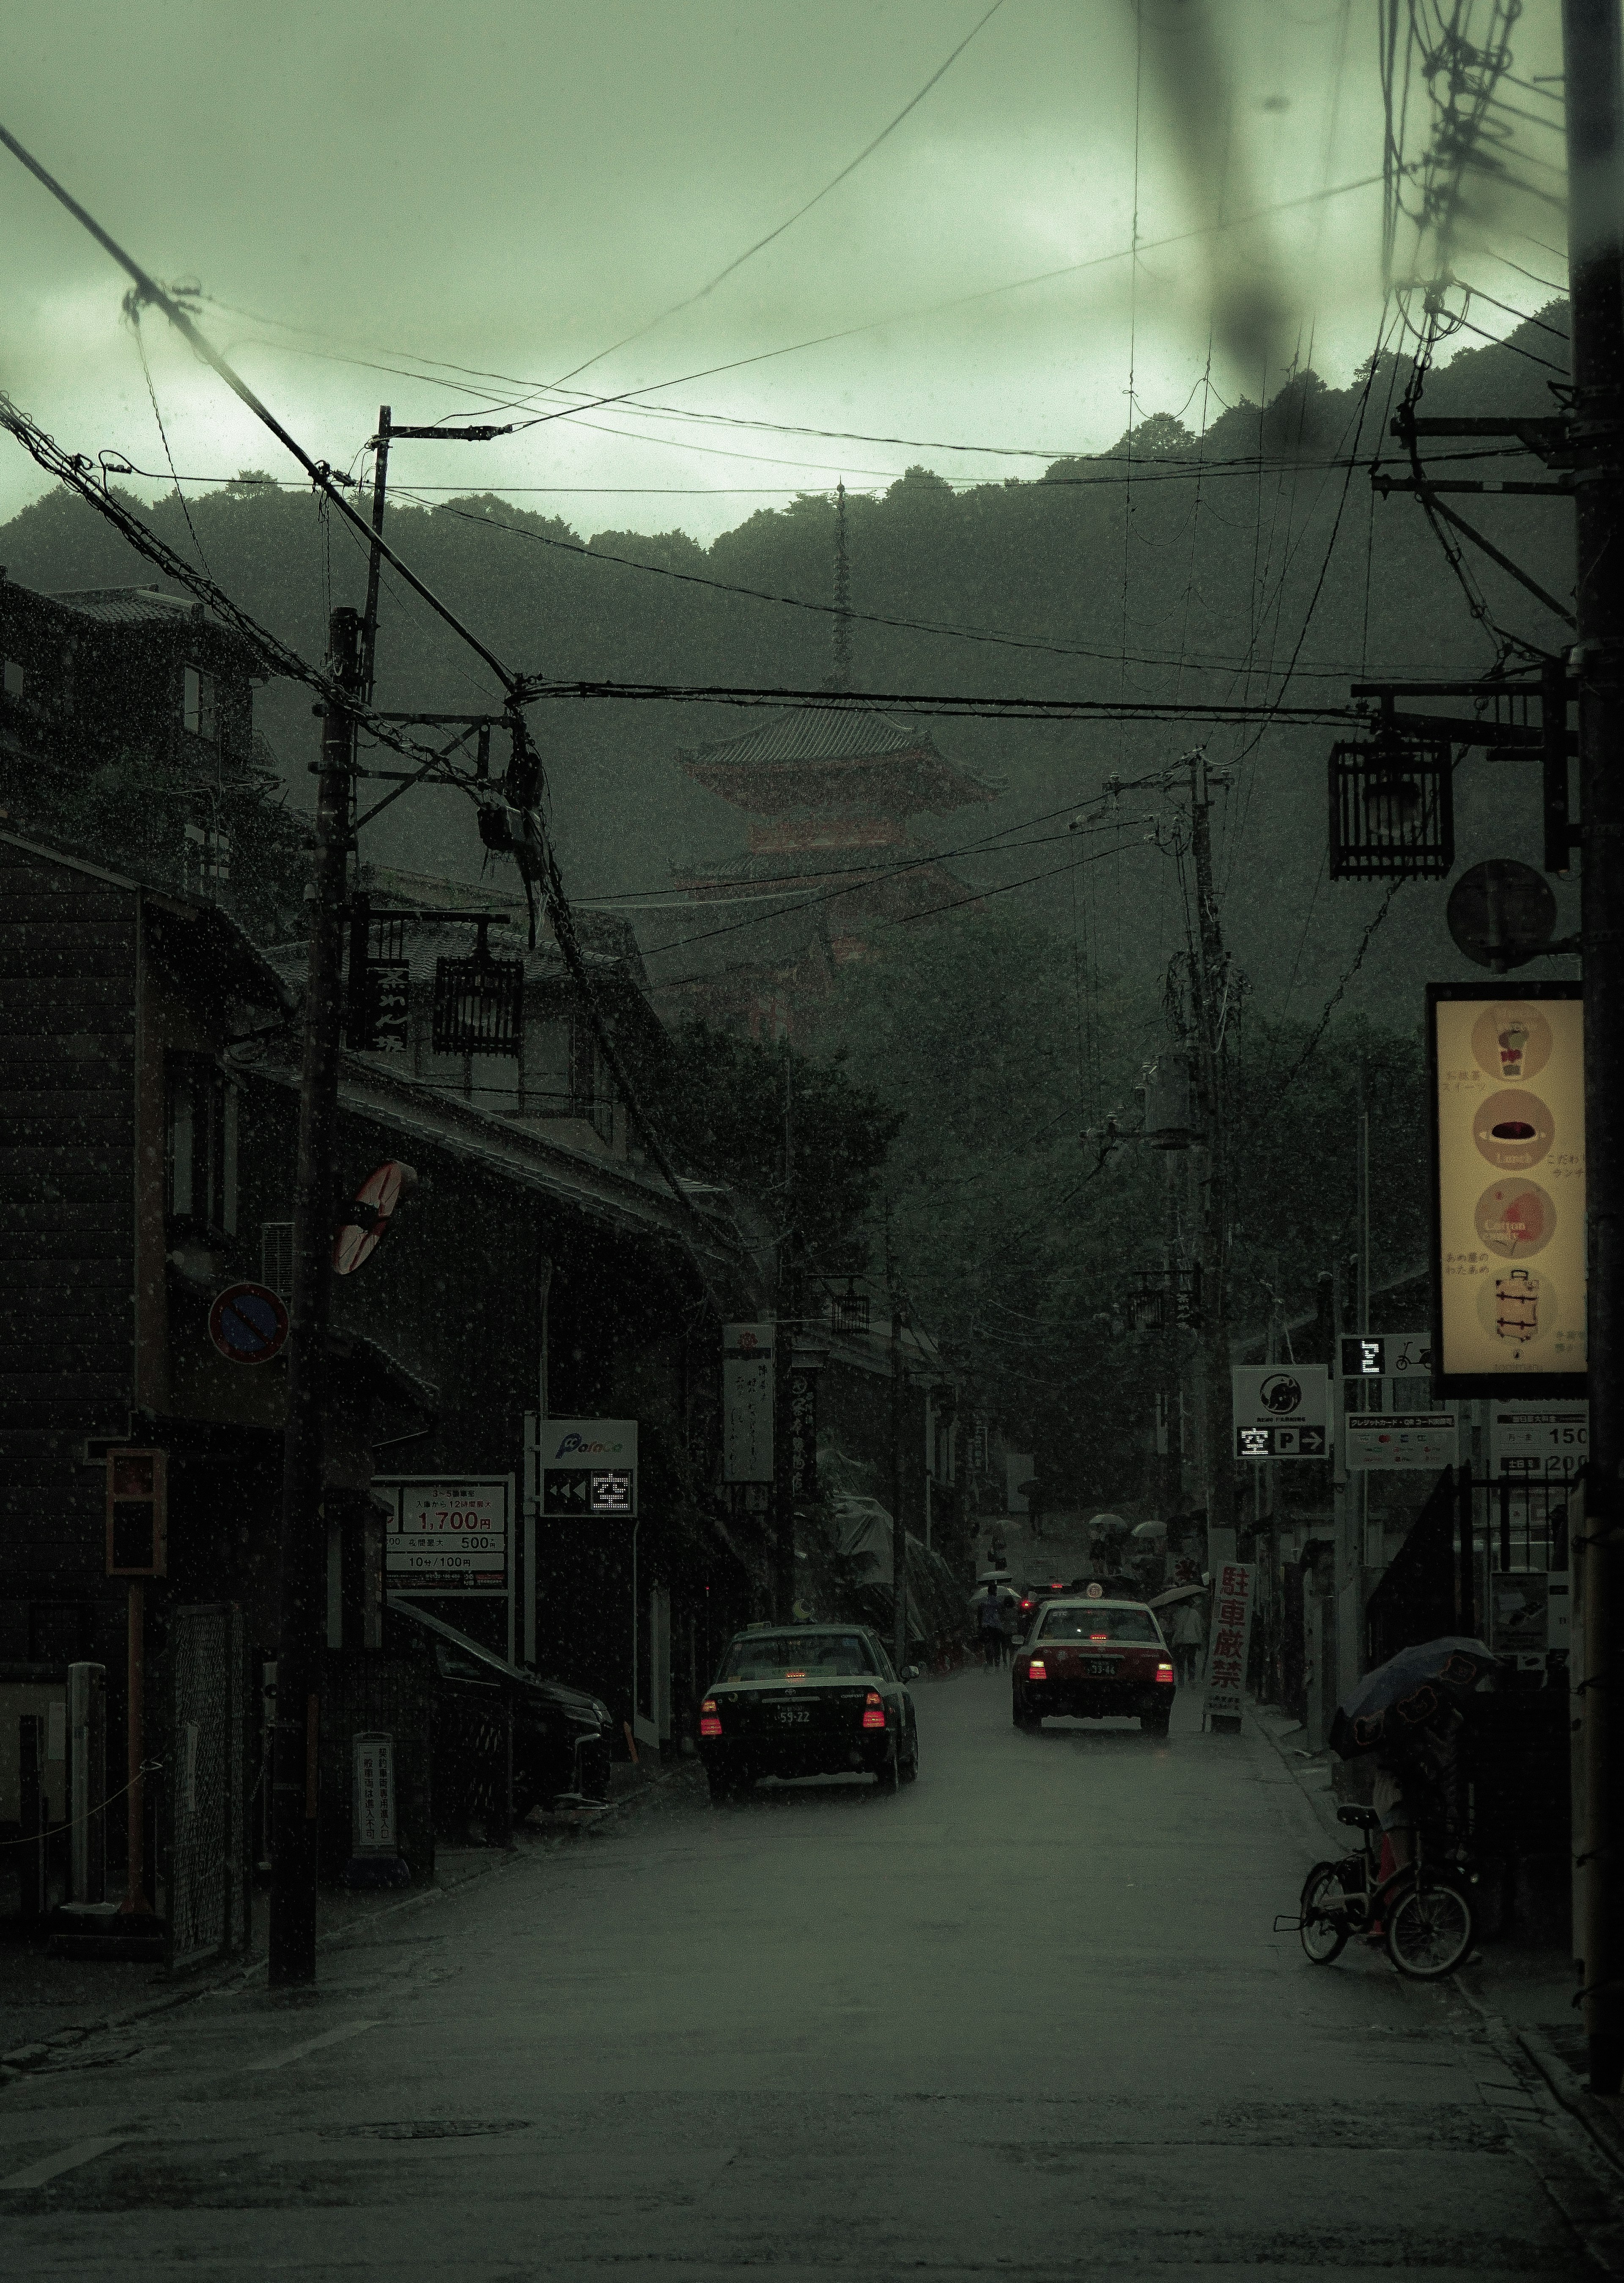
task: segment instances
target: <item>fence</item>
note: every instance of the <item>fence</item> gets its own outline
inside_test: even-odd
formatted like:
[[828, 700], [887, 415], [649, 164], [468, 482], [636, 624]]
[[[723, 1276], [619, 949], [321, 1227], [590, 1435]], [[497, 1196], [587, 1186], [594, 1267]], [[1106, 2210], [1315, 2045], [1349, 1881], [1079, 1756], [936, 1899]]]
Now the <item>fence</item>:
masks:
[[245, 1627], [241, 1611], [223, 1604], [183, 1606], [171, 1613], [159, 1698], [164, 1773], [159, 1856], [167, 1920], [167, 1963], [173, 1971], [247, 1949], [250, 1929], [247, 1750], [248, 1703]]

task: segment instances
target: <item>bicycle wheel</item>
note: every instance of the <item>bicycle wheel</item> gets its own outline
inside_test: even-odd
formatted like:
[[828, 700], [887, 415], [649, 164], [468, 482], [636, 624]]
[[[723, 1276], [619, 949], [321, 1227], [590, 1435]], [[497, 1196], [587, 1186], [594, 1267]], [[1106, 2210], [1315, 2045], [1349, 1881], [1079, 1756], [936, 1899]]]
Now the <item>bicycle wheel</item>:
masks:
[[1387, 1947], [1397, 1970], [1414, 1978], [1434, 1979], [1449, 1975], [1459, 1966], [1471, 1950], [1474, 1935], [1473, 1915], [1468, 1899], [1457, 1889], [1427, 1877], [1387, 1902], [1385, 1908]]
[[1341, 1886], [1339, 1865], [1324, 1861], [1312, 1868], [1304, 1882], [1300, 1903], [1300, 1939], [1306, 1957], [1315, 1964], [1328, 1965], [1339, 1957], [1349, 1936], [1346, 1919], [1338, 1912], [1335, 1915], [1325, 1910], [1317, 1899], [1327, 1891], [1340, 1893]]

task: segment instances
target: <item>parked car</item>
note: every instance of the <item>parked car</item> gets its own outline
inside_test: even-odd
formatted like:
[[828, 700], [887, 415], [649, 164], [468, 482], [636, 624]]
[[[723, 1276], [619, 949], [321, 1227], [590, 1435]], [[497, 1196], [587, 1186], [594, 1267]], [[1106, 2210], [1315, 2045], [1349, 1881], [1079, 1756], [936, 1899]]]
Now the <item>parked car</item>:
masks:
[[878, 1636], [863, 1625], [817, 1624], [793, 1626], [755, 1625], [734, 1636], [701, 1707], [698, 1747], [714, 1800], [746, 1788], [760, 1776], [793, 1777], [833, 1773], [873, 1774], [882, 1789], [892, 1791], [919, 1773], [919, 1741], [913, 1705], [905, 1683], [917, 1676], [918, 1667], [905, 1666], [899, 1679]]
[[472, 1819], [490, 1825], [505, 1814], [507, 1730], [509, 1708], [512, 1715], [515, 1816], [607, 1802], [613, 1723], [608, 1708], [593, 1695], [507, 1660], [418, 1606], [394, 1600], [389, 1614], [432, 1668], [433, 1741], [432, 1783], [434, 1820], [437, 1830], [461, 1830]]

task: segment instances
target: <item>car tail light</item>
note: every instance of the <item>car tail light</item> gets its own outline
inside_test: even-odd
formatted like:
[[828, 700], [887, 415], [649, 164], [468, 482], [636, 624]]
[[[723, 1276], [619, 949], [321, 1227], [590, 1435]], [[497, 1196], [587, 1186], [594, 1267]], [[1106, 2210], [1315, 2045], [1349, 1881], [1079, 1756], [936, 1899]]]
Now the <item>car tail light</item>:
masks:
[[1029, 1662], [1026, 1671], [1026, 1677], [1030, 1679], [1046, 1679], [1046, 1662], [1042, 1656], [1035, 1656]]
[[1174, 1665], [1169, 1662], [1158, 1662], [1155, 1671], [1155, 1680], [1159, 1683], [1171, 1683], [1175, 1678]]
[[701, 1736], [719, 1737], [723, 1732], [715, 1699], [706, 1699], [702, 1705], [699, 1729]]
[[864, 1729], [883, 1729], [887, 1724], [883, 1699], [877, 1691], [870, 1690], [866, 1695], [861, 1724]]

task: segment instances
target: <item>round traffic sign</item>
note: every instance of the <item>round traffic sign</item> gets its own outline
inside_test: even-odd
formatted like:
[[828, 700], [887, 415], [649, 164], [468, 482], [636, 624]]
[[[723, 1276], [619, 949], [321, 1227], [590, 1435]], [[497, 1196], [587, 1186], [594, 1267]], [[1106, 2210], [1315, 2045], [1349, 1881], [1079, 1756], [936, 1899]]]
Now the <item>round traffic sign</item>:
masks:
[[257, 1365], [272, 1360], [281, 1352], [290, 1334], [290, 1317], [282, 1299], [272, 1290], [255, 1283], [242, 1282], [223, 1290], [213, 1301], [208, 1318], [208, 1334], [219, 1352], [232, 1362]]
[[1517, 860], [1490, 859], [1470, 869], [1457, 879], [1449, 896], [1445, 917], [1457, 949], [1476, 964], [1504, 970], [1535, 956], [1552, 939], [1558, 910], [1554, 892], [1542, 874]]

